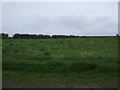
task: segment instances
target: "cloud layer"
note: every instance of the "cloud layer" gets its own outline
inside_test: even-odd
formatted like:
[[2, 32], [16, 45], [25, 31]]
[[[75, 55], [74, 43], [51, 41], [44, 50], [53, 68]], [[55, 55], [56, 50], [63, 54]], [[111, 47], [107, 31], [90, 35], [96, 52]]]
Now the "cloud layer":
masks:
[[11, 35], [15, 33], [25, 33], [44, 34], [51, 34], [49, 35], [57, 34], [61, 34], [84, 35], [116, 35], [118, 32], [118, 19], [117, 3], [3, 3], [3, 32], [11, 34]]
[[115, 30], [117, 30], [117, 22], [111, 20], [110, 18], [106, 17], [98, 17], [90, 18], [83, 16], [72, 16], [68, 15], [68, 16], [59, 17], [58, 19], [51, 19], [44, 17], [38, 17], [38, 19], [34, 21], [33, 22], [35, 23], [30, 23], [24, 26], [25, 27], [24, 30], [29, 30], [26, 32], [34, 33], [34, 32], [38, 33], [49, 34], [67, 34], [84, 35], [111, 35], [116, 34]]

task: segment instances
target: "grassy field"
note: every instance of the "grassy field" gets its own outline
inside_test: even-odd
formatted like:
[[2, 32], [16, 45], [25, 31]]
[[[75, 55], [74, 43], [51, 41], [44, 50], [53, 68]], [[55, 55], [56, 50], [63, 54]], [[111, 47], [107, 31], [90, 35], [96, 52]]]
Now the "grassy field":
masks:
[[118, 75], [117, 77], [118, 69], [118, 42], [117, 37], [91, 37], [87, 38], [81, 38], [59, 39], [4, 39], [2, 42], [2, 49], [3, 79], [3, 86], [4, 88], [11, 87], [51, 87], [59, 87], [57, 88], [66, 87], [71, 87], [76, 88], [80, 87], [85, 88], [90, 87], [94, 88], [95, 87], [117, 87], [118, 83]]

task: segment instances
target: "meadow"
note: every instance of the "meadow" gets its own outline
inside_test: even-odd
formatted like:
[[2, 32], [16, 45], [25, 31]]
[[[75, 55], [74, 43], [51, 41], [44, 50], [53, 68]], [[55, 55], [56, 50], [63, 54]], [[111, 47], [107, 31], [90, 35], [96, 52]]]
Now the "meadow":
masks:
[[83, 88], [89, 87], [93, 88], [112, 87], [110, 88], [118, 87], [118, 37], [114, 37], [110, 36], [112, 37], [90, 37], [78, 38], [56, 39], [3, 39], [2, 42], [2, 62], [3, 68], [2, 66], [3, 74], [3, 88], [14, 87], [19, 87], [17, 88], [26, 87], [34, 87], [32, 88], [39, 87], [37, 88], [46, 87], [52, 87], [52, 88], [56, 87], [60, 88], [62, 87]]

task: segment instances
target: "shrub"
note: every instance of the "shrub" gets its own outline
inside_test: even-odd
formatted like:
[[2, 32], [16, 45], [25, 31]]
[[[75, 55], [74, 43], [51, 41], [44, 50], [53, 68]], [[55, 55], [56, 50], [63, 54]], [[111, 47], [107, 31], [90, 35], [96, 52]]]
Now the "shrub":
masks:
[[93, 63], [83, 62], [73, 62], [75, 63], [71, 63], [69, 67], [70, 72], [72, 73], [75, 72], [73, 73], [78, 73], [82, 72], [89, 71], [96, 69], [97, 65]]

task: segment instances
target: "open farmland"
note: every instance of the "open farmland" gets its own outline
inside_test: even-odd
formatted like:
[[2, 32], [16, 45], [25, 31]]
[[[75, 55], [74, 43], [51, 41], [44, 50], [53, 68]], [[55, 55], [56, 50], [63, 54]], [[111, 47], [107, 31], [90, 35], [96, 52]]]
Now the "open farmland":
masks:
[[3, 76], [3, 86], [4, 88], [11, 87], [19, 87], [17, 88], [24, 87], [40, 87], [38, 88], [45, 87], [71, 87], [75, 88], [80, 87], [84, 88], [85, 87], [93, 87], [91, 88], [98, 87], [117, 87], [118, 83], [118, 75], [117, 77], [118, 69], [118, 38], [116, 37], [85, 37], [83, 38], [79, 38], [57, 39], [3, 39], [2, 44], [2, 48]]

